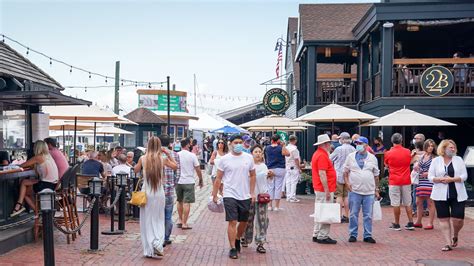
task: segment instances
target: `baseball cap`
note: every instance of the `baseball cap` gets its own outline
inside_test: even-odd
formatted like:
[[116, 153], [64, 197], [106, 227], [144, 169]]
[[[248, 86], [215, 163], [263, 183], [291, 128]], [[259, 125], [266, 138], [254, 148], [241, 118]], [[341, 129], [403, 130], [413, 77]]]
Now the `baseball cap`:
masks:
[[252, 138], [248, 135], [243, 135], [242, 138], [243, 141], [248, 141]]
[[239, 139], [244, 140], [243, 138], [244, 137], [239, 134], [236, 134], [229, 137], [229, 139], [230, 143], [231, 142], [235, 140], [235, 139]]
[[338, 138], [341, 139], [350, 139], [350, 134], [346, 132], [342, 132], [339, 136]]
[[369, 142], [367, 138], [362, 136], [360, 136], [357, 140], [353, 141], [357, 143], [362, 143], [369, 144]]

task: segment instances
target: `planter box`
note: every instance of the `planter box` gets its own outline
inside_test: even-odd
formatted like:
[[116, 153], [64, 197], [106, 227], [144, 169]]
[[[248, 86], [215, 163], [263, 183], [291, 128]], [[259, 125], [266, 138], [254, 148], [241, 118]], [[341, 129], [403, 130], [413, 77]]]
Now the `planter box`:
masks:
[[302, 181], [298, 183], [296, 189], [296, 194], [299, 195], [306, 195], [307, 181]]

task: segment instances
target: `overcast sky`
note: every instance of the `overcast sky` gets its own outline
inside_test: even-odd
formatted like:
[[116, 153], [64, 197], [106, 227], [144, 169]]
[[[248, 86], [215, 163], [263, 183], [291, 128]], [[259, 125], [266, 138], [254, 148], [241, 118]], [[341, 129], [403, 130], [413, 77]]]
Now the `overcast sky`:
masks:
[[[206, 94], [261, 98], [265, 92], [265, 87], [259, 84], [274, 77], [277, 54], [274, 50], [276, 39], [286, 34], [287, 18], [298, 15], [298, 3], [310, 3], [363, 2], [359, 1], [220, 1], [49, 1], [10, 1], [0, 0], [0, 32], [48, 55], [62, 60], [70, 64], [114, 77], [115, 60], [121, 62], [121, 78], [149, 81], [164, 81], [168, 75], [179, 90], [193, 92], [193, 73], [197, 76], [199, 94]], [[58, 64], [49, 65], [49, 60], [30, 53], [27, 57], [64, 86], [113, 85], [110, 79], [106, 85], [104, 78], [89, 78], [87, 73], [71, 72], [69, 68]], [[67, 89], [64, 93], [89, 100], [101, 106], [113, 106], [113, 88], [95, 89]], [[196, 104], [209, 110], [198, 109], [198, 113], [223, 111], [254, 102], [240, 98], [216, 100], [201, 96]], [[121, 88], [120, 103], [126, 113], [137, 107], [138, 99], [134, 86]], [[9, 45], [25, 55], [27, 50], [7, 41]], [[194, 104], [192, 99], [188, 99], [188, 104]]]

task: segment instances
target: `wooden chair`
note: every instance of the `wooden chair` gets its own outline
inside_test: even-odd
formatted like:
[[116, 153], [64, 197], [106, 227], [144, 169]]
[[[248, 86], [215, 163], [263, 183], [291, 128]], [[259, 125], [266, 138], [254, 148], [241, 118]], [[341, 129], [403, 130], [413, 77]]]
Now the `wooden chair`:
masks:
[[76, 197], [82, 197], [83, 201], [82, 210], [82, 212], [86, 212], [88, 207], [87, 206], [87, 199], [89, 190], [89, 186], [88, 182], [95, 176], [93, 175], [88, 175], [80, 173], [76, 173], [76, 188], [77, 186], [75, 198]]

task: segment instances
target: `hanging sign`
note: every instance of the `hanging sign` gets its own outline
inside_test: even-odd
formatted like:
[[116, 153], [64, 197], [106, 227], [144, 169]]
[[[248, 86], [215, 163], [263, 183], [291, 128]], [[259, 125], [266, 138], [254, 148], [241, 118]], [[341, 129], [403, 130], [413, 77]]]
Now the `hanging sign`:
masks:
[[454, 79], [453, 75], [450, 70], [445, 67], [441, 66], [432, 66], [425, 70], [421, 75], [420, 84], [424, 92], [429, 95], [435, 97], [446, 95], [452, 88], [454, 84]]
[[285, 112], [289, 107], [290, 103], [290, 99], [288, 94], [285, 90], [278, 88], [273, 88], [266, 92], [265, 96], [264, 94], [263, 104], [266, 110], [274, 114], [281, 114]]

